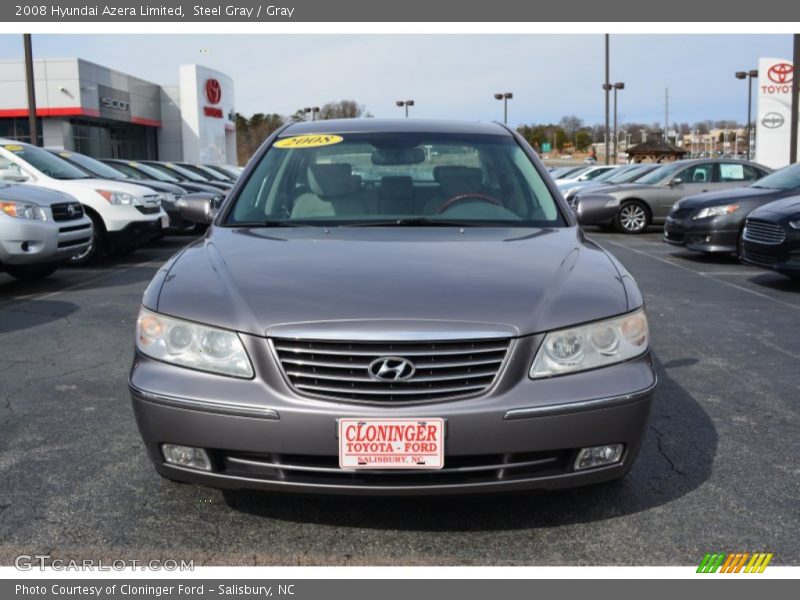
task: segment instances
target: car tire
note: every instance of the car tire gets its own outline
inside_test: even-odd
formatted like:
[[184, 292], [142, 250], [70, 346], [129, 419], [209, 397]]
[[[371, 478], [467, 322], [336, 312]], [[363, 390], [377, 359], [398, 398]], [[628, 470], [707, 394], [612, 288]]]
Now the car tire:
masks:
[[105, 252], [105, 245], [104, 241], [105, 233], [105, 228], [100, 217], [88, 212], [87, 215], [91, 220], [93, 225], [93, 235], [91, 245], [81, 254], [71, 257], [65, 261], [65, 264], [72, 266], [81, 266], [89, 264], [102, 256]]
[[636, 200], [632, 200], [623, 203], [620, 208], [614, 221], [614, 226], [620, 233], [631, 234], [636, 234], [643, 233], [649, 227], [651, 220], [650, 212], [648, 208], [643, 202]]
[[56, 271], [58, 264], [45, 264], [47, 265], [24, 266], [7, 266], [5, 269], [10, 276], [21, 281], [36, 281], [46, 278]]

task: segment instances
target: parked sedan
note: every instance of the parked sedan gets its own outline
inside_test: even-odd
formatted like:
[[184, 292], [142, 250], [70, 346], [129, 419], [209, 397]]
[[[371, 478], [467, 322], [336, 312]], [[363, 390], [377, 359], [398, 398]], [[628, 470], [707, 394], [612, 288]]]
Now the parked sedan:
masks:
[[135, 417], [155, 469], [166, 478], [225, 488], [257, 488], [274, 491], [377, 495], [461, 494], [572, 487], [619, 478], [630, 470], [646, 433], [655, 382], [643, 297], [630, 274], [608, 252], [587, 240], [529, 144], [515, 131], [502, 125], [407, 119], [349, 119], [290, 124], [274, 133], [251, 160], [243, 179], [216, 216], [207, 200], [184, 196], [186, 217], [213, 222], [207, 234], [169, 260], [146, 289], [137, 324], [136, 353], [129, 380]]
[[569, 186], [560, 187], [561, 191], [568, 203], [574, 208], [574, 203], [575, 199], [579, 193], [592, 189], [599, 192], [599, 188], [637, 181], [648, 173], [660, 166], [656, 164], [632, 164], [618, 167], [618, 168], [607, 171], [600, 176], [593, 180], [577, 182]]
[[744, 262], [770, 269], [795, 279], [800, 279], [800, 196], [792, 196], [765, 205], [753, 211], [746, 220], [743, 236], [743, 250], [742, 257]]
[[734, 253], [741, 256], [743, 245], [743, 232], [745, 220], [752, 211], [762, 206], [779, 199], [800, 194], [800, 164], [795, 164], [773, 173], [746, 187], [707, 193], [685, 198], [676, 203], [666, 220], [664, 232], [664, 241], [671, 244], [685, 247], [690, 250], [703, 253]]
[[651, 224], [663, 224], [674, 204], [683, 197], [711, 191], [744, 186], [761, 178], [771, 172], [769, 168], [756, 163], [731, 159], [694, 159], [678, 161], [664, 165], [632, 183], [579, 194], [576, 200], [576, 209], [581, 225], [613, 226], [622, 233], [643, 233]]

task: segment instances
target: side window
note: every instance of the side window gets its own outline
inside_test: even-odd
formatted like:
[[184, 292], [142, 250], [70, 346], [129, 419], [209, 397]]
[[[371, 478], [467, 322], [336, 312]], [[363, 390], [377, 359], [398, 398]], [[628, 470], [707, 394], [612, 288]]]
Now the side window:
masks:
[[682, 183], [686, 184], [699, 183], [707, 183], [713, 181], [713, 175], [714, 167], [713, 163], [701, 163], [687, 168], [678, 174], [677, 177], [681, 179]]
[[720, 163], [720, 182], [738, 182], [753, 181], [757, 180], [760, 176], [757, 170], [752, 166], [739, 163]]

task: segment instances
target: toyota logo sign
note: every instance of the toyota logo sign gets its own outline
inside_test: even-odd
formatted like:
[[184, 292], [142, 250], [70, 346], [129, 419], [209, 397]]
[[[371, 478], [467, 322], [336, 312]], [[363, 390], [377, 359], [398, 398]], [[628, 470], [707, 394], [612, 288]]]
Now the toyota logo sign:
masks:
[[784, 84], [792, 82], [793, 72], [793, 65], [789, 63], [777, 63], [768, 68], [767, 74], [768, 78], [775, 83]]
[[780, 127], [784, 124], [785, 120], [784, 116], [779, 113], [775, 112], [769, 112], [762, 117], [761, 122], [763, 126], [769, 129], [776, 129]]
[[205, 90], [208, 101], [212, 104], [217, 104], [221, 101], [222, 92], [220, 82], [216, 79], [211, 78], [206, 80], [205, 85]]

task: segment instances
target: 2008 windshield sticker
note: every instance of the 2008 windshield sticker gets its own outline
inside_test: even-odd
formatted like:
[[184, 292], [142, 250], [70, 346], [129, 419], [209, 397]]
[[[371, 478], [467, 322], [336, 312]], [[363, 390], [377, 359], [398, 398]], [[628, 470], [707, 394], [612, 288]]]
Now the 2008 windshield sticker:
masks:
[[304, 135], [291, 137], [279, 140], [274, 145], [274, 147], [288, 149], [292, 149], [297, 148], [301, 149], [306, 148], [313, 148], [337, 144], [343, 142], [343, 137], [336, 135], [328, 135], [314, 134], [312, 135]]
[[11, 152], [19, 152], [24, 150], [23, 146], [18, 145], [14, 144], [8, 144], [4, 146], [5, 149]]

